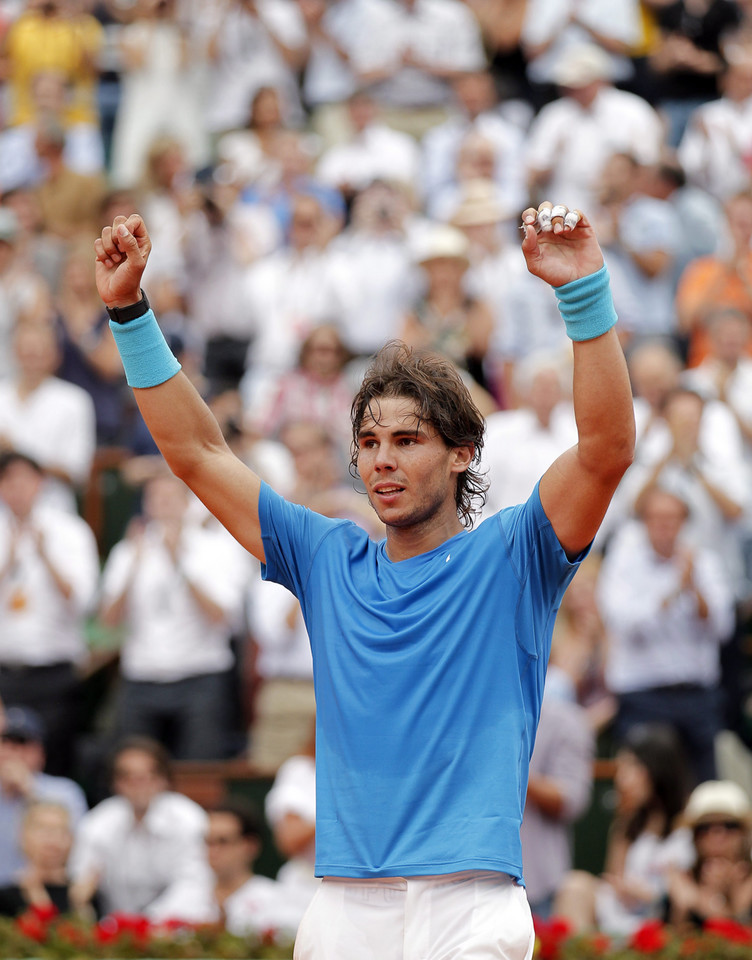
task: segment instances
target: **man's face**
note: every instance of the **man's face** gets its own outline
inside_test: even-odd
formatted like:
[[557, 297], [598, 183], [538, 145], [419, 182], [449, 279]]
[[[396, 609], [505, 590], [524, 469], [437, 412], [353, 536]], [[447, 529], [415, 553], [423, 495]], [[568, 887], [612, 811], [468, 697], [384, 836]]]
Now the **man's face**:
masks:
[[449, 448], [430, 423], [420, 422], [415, 402], [409, 399], [388, 397], [372, 402], [370, 415], [365, 416], [361, 425], [358, 443], [358, 472], [365, 486], [370, 501], [380, 520], [388, 526], [403, 528], [426, 524], [436, 518], [456, 515], [455, 496], [457, 477], [469, 464], [468, 448]]
[[654, 551], [661, 557], [669, 558], [674, 555], [679, 536], [687, 518], [687, 509], [684, 503], [672, 494], [664, 491], [656, 490], [651, 492], [643, 508], [642, 518], [649, 540]]
[[210, 812], [205, 840], [209, 865], [217, 877], [236, 875], [250, 868], [258, 852], [258, 842], [255, 838], [243, 837], [239, 820], [236, 816], [228, 812]]
[[42, 475], [28, 463], [18, 460], [8, 465], [0, 480], [0, 497], [14, 516], [22, 520], [29, 515], [40, 491], [43, 481]]
[[137, 814], [142, 815], [156, 796], [168, 788], [167, 781], [158, 769], [155, 759], [147, 753], [136, 749], [128, 749], [121, 752], [115, 762], [113, 777], [114, 792], [129, 801]]

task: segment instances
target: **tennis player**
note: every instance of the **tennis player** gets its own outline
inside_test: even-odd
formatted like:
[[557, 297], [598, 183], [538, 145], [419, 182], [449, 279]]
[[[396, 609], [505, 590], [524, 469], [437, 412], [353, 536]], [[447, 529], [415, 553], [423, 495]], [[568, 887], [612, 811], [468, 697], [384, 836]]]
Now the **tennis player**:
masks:
[[553, 286], [573, 348], [578, 443], [552, 463], [524, 504], [504, 510], [472, 529], [473, 512], [485, 494], [478, 467], [485, 423], [451, 364], [389, 344], [373, 360], [353, 405], [353, 461], [371, 503], [387, 531], [378, 544], [353, 522], [326, 518], [281, 498], [228, 450], [216, 421], [170, 352], [139, 284], [151, 248], [147, 229], [139, 216], [117, 217], [96, 242], [96, 280], [130, 383], [149, 429], [168, 463], [243, 546], [260, 559], [264, 578], [284, 584], [302, 604], [313, 652], [317, 706], [317, 874], [324, 878], [297, 933], [296, 960], [442, 960], [446, 958], [525, 960], [533, 955], [533, 927], [524, 887], [519, 833], [555, 615], [564, 590], [591, 544], [613, 493], [633, 455], [634, 429], [631, 394], [604, 262], [597, 238], [584, 214], [547, 202], [522, 214], [522, 251], [530, 271]]

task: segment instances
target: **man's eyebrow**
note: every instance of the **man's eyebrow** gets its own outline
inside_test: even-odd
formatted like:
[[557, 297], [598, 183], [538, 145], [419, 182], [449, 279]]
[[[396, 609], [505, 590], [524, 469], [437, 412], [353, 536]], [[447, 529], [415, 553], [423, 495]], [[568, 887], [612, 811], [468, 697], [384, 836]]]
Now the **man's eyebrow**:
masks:
[[[389, 430], [389, 434], [394, 437], [405, 436], [428, 436], [427, 432], [423, 427], [424, 421], [417, 420], [414, 427], [409, 427], [399, 426]], [[374, 422], [373, 426], [363, 427], [359, 430], [358, 438], [375, 435], [375, 427], [379, 425]]]

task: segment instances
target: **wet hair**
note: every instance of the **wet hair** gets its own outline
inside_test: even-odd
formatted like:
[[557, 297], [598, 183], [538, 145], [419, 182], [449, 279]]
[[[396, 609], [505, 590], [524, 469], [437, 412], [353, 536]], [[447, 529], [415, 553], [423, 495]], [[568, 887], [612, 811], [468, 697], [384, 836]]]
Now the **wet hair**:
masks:
[[674, 827], [676, 819], [684, 808], [689, 792], [689, 772], [687, 756], [682, 743], [675, 729], [671, 725], [656, 723], [637, 724], [628, 731], [619, 746], [633, 754], [646, 769], [652, 786], [652, 797], [634, 812], [626, 824], [625, 832], [628, 839], [633, 840], [643, 832], [653, 811], [660, 811], [665, 817], [663, 836], [667, 836]]
[[470, 445], [474, 448], [472, 460], [467, 470], [457, 475], [455, 498], [458, 516], [464, 526], [469, 527], [485, 501], [488, 482], [478, 468], [484, 440], [485, 422], [456, 368], [451, 362], [433, 354], [415, 351], [399, 341], [390, 341], [372, 359], [351, 408], [353, 435], [350, 470], [353, 476], [357, 476], [359, 446], [358, 441], [364, 419], [370, 416], [377, 420], [380, 399], [385, 398], [402, 398], [415, 401], [419, 421], [431, 424], [449, 449]]

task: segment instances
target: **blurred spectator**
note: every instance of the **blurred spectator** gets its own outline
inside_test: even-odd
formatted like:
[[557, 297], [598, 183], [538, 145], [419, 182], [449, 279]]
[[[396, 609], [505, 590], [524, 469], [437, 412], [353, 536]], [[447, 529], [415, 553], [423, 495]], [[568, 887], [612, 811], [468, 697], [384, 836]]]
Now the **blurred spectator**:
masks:
[[4, 190], [34, 186], [42, 180], [45, 174], [44, 158], [39, 154], [37, 147], [37, 133], [54, 125], [64, 133], [63, 162], [66, 168], [78, 174], [89, 175], [103, 172], [105, 161], [101, 130], [94, 121], [65, 124], [67, 93], [64, 77], [57, 73], [44, 72], [35, 76], [31, 89], [33, 101], [33, 115], [27, 122], [7, 127], [0, 132], [0, 187]]
[[627, 936], [644, 924], [646, 920], [660, 916], [669, 876], [673, 868], [686, 869], [692, 862], [691, 836], [688, 830], [676, 827], [677, 818], [683, 809], [687, 794], [687, 770], [681, 745], [671, 727], [653, 724], [634, 728], [617, 749], [615, 778], [616, 806], [608, 837], [604, 872], [600, 878], [577, 869], [566, 877], [555, 900], [554, 913], [570, 922], [576, 932], [596, 928], [611, 935]]
[[564, 675], [569, 684], [573, 687], [577, 702], [585, 709], [591, 729], [598, 735], [610, 726], [617, 708], [616, 700], [608, 689], [605, 680], [605, 665], [610, 644], [610, 639], [599, 610], [597, 600], [597, 585], [602, 559], [597, 551], [592, 551], [584, 560], [564, 594], [554, 628], [550, 665], [558, 668], [558, 676]]
[[[414, 257], [424, 276], [425, 288], [406, 316], [400, 338], [416, 349], [439, 353], [462, 368], [482, 391], [486, 391], [489, 385], [485, 367], [486, 356], [489, 350], [493, 328], [493, 316], [487, 303], [471, 295], [464, 286], [464, 278], [469, 266], [469, 245], [466, 237], [454, 227], [436, 223], [416, 239]], [[490, 393], [485, 400], [486, 414], [496, 407]]]
[[143, 519], [132, 522], [128, 536], [111, 550], [103, 574], [100, 618], [107, 627], [125, 625], [125, 636], [120, 658], [121, 680], [114, 727], [119, 735], [145, 735], [164, 743], [177, 759], [207, 760], [224, 758], [231, 752], [232, 728], [230, 674], [234, 659], [229, 642], [237, 624], [241, 601], [241, 574], [234, 569], [235, 552], [230, 550], [223, 535], [187, 520], [189, 492], [182, 482], [165, 471], [146, 482], [143, 501]]
[[15, 217], [15, 230], [12, 242], [16, 252], [13, 274], [25, 278], [32, 273], [32, 289], [37, 289], [36, 306], [28, 310], [31, 317], [43, 314], [43, 304], [49, 303], [50, 293], [58, 288], [62, 263], [64, 259], [66, 242], [63, 238], [50, 234], [44, 228], [39, 200], [32, 187], [18, 187], [3, 194], [0, 210], [0, 223], [7, 208]]
[[[576, 427], [571, 397], [571, 368], [564, 357], [546, 353], [537, 353], [526, 357], [515, 369], [515, 408], [494, 412], [487, 416], [487, 430], [483, 456], [489, 484], [483, 515], [487, 517], [503, 508], [526, 502], [545, 468], [576, 442]], [[513, 459], [508, 456], [510, 448], [519, 452]]]
[[614, 301], [620, 317], [620, 334], [625, 345], [634, 344], [647, 337], [677, 337], [678, 331], [675, 302], [675, 267], [682, 250], [682, 226], [677, 211], [671, 203], [650, 192], [651, 167], [642, 165], [630, 154], [615, 153], [607, 160], [602, 170], [598, 190], [599, 207], [595, 217], [605, 257], [611, 276]]
[[722, 204], [705, 190], [687, 181], [685, 173], [675, 154], [665, 149], [658, 163], [645, 167], [643, 174], [643, 189], [646, 195], [668, 202], [676, 213], [679, 222], [681, 238], [679, 247], [674, 260], [674, 289], [678, 286], [679, 277], [689, 262], [696, 258], [717, 253], [724, 239], [724, 216]]
[[12, 208], [3, 204], [0, 208], [0, 381], [8, 378], [17, 370], [12, 344], [15, 327], [24, 320], [44, 314], [50, 303], [50, 291], [42, 277], [26, 261], [21, 243], [21, 228], [18, 217]]
[[301, 194], [292, 199], [292, 215], [285, 245], [260, 259], [248, 267], [244, 283], [246, 302], [252, 333], [252, 338], [243, 390], [247, 409], [252, 417], [259, 404], [266, 402], [279, 376], [291, 370], [295, 365], [302, 342], [314, 326], [337, 319], [336, 302], [330, 274], [329, 256], [325, 248], [327, 240], [327, 220], [322, 206], [313, 196]]
[[373, 99], [365, 90], [357, 90], [347, 100], [350, 134], [347, 138], [328, 148], [319, 159], [316, 169], [317, 176], [322, 182], [338, 189], [348, 201], [376, 180], [397, 183], [412, 191], [417, 187], [419, 171], [419, 149], [414, 139], [407, 134], [391, 129], [382, 122]]
[[351, 357], [335, 325], [325, 323], [314, 328], [301, 344], [298, 365], [280, 378], [269, 398], [269, 402], [265, 409], [257, 411], [254, 421], [259, 431], [267, 437], [278, 437], [284, 426], [294, 421], [306, 422], [326, 429], [336, 441], [343, 457], [348, 456], [352, 437], [350, 410], [354, 394], [354, 385], [346, 370]]
[[219, 169], [215, 169], [215, 179], [236, 182], [243, 187], [257, 183], [270, 185], [279, 176], [278, 165], [278, 143], [280, 131], [286, 130], [280, 94], [275, 87], [264, 86], [259, 88], [253, 98], [246, 124], [221, 135], [217, 141], [215, 152]]
[[249, 760], [260, 770], [275, 771], [292, 756], [298, 753], [308, 736], [315, 713], [312, 660], [310, 643], [299, 602], [277, 584], [264, 582], [259, 575], [251, 581], [248, 597], [249, 628], [256, 647], [255, 673], [257, 682], [250, 735]]
[[8, 124], [14, 126], [30, 123], [37, 119], [33, 87], [41, 75], [57, 74], [65, 90], [65, 105], [62, 122], [66, 130], [84, 124], [91, 128], [98, 128], [99, 118], [96, 95], [100, 53], [103, 40], [102, 27], [95, 17], [78, 9], [64, 0], [29, 0], [21, 14], [11, 24], [3, 39], [2, 54], [4, 73], [8, 78], [7, 95], [9, 105]]
[[747, 190], [730, 198], [724, 203], [723, 241], [717, 253], [697, 258], [688, 264], [680, 276], [676, 296], [676, 306], [681, 333], [688, 341], [688, 365], [693, 368], [706, 356], [708, 348], [705, 319], [709, 313], [723, 307], [736, 308], [752, 317], [752, 191]]
[[99, 216], [107, 185], [104, 175], [100, 172], [80, 173], [68, 167], [65, 160], [66, 132], [54, 122], [40, 126], [36, 134], [35, 147], [42, 169], [42, 176], [33, 188], [38, 201], [42, 229], [66, 240], [80, 236], [91, 238], [101, 227]]
[[512, 98], [526, 111], [532, 113], [530, 102], [532, 98], [526, 75], [526, 61], [522, 50], [521, 37], [528, 0], [464, 0], [478, 19], [495, 84], [502, 99]]
[[286, 859], [278, 871], [276, 880], [283, 886], [285, 897], [302, 912], [306, 909], [320, 882], [314, 875], [315, 859], [315, 722], [311, 722], [309, 735], [303, 746], [280, 766], [265, 800], [265, 813], [279, 851]]
[[155, 284], [166, 285], [180, 294], [184, 287], [187, 273], [185, 258], [185, 242], [187, 218], [198, 208], [200, 200], [194, 173], [190, 165], [185, 147], [173, 136], [158, 135], [147, 145], [143, 173], [134, 196], [135, 209], [128, 209], [126, 213], [139, 212], [148, 223], [152, 240], [152, 253], [144, 279], [153, 301]]
[[553, 75], [561, 94], [542, 108], [530, 126], [526, 151], [528, 170], [528, 185], [532, 200], [536, 204], [545, 197], [559, 198], [561, 202], [588, 211], [594, 211], [597, 184], [609, 159], [614, 153], [629, 153], [642, 165], [658, 162], [664, 132], [654, 108], [637, 95], [616, 88], [609, 59], [604, 50], [591, 44], [570, 47], [563, 53]]
[[[0, 887], [0, 916], [18, 916], [33, 906], [42, 910], [53, 909], [62, 914], [72, 914], [76, 908], [76, 892], [69, 879], [67, 871], [68, 858], [73, 842], [73, 831], [70, 814], [66, 807], [49, 801], [35, 801], [27, 809], [21, 824], [19, 845], [25, 857], [25, 866], [13, 884]], [[86, 919], [94, 919], [97, 912], [95, 907]]]
[[91, 256], [91, 243], [87, 240], [68, 248], [62, 272], [60, 286], [54, 298], [54, 313], [60, 348], [60, 364], [55, 372], [59, 378], [83, 388], [91, 397], [95, 409], [97, 446], [115, 446], [125, 441], [126, 396], [124, 389], [125, 382], [121, 360], [109, 331], [107, 314], [97, 293]]
[[433, 204], [452, 187], [456, 194], [459, 179], [466, 181], [471, 178], [470, 174], [459, 177], [458, 170], [461, 149], [472, 133], [476, 134], [490, 145], [491, 160], [490, 178], [498, 189], [498, 202], [505, 218], [516, 220], [527, 201], [524, 165], [524, 127], [515, 122], [517, 118], [504, 113], [504, 107], [495, 90], [492, 77], [486, 69], [460, 73], [452, 83], [453, 99], [446, 121], [430, 130], [422, 140], [422, 166], [420, 184], [422, 197]]
[[404, 316], [418, 288], [418, 273], [411, 261], [408, 246], [415, 229], [415, 220], [405, 191], [389, 184], [376, 182], [361, 192], [353, 200], [350, 225], [330, 243], [328, 250], [334, 294], [340, 309], [337, 317], [345, 344], [356, 356], [367, 357], [374, 353], [388, 340], [397, 336]]
[[163, 915], [196, 923], [219, 924], [235, 936], [261, 935], [270, 932], [293, 939], [303, 912], [290, 902], [280, 885], [268, 877], [254, 874], [253, 866], [261, 851], [261, 822], [255, 811], [247, 803], [231, 798], [209, 810], [205, 841], [210, 876], [189, 891], [178, 890], [172, 902], [165, 896], [161, 910]]
[[95, 410], [92, 399], [83, 388], [55, 377], [61, 358], [55, 330], [50, 320], [46, 318], [23, 323], [16, 328], [13, 339], [13, 347], [17, 371], [14, 376], [0, 381], [0, 446], [18, 450], [34, 458], [46, 475], [44, 494], [46, 502], [72, 511], [76, 509], [75, 497], [87, 482], [96, 444]]
[[725, 404], [712, 399], [706, 400], [690, 389], [679, 386], [663, 399], [660, 419], [639, 439], [635, 461], [622, 481], [618, 499], [639, 508], [643, 491], [657, 482], [678, 494], [689, 505], [691, 514], [686, 533], [692, 544], [714, 551], [721, 559], [729, 586], [737, 600], [748, 593], [743, 560], [744, 519], [749, 510], [749, 478], [744, 456], [742, 436], [734, 416]]
[[556, 683], [557, 667], [549, 667], [541, 709], [540, 720], [531, 762], [521, 836], [525, 881], [531, 912], [544, 920], [550, 916], [555, 896], [564, 877], [572, 869], [571, 826], [588, 808], [592, 791], [595, 738], [588, 721], [586, 711], [575, 700], [573, 687], [563, 696], [564, 685]]
[[[530, 355], [541, 352], [555, 353], [557, 349], [568, 356], [571, 348], [561, 324], [554, 295], [549, 287], [527, 271], [515, 237], [509, 238], [511, 223], [500, 204], [494, 184], [486, 179], [465, 182], [459, 202], [452, 215], [451, 224], [462, 231], [468, 239], [470, 268], [467, 273], [467, 291], [489, 304], [493, 317], [494, 329], [486, 369], [494, 395], [501, 406], [515, 407], [519, 402], [515, 394], [515, 369]], [[504, 283], [498, 281], [503, 275]]]
[[707, 334], [708, 354], [698, 366], [686, 372], [683, 379], [685, 384], [699, 393], [706, 399], [719, 400], [727, 405], [735, 417], [744, 442], [745, 459], [752, 464], [752, 359], [750, 355], [752, 343], [752, 319], [749, 314], [731, 307], [720, 307], [708, 313], [703, 324]]
[[685, 933], [702, 928], [707, 920], [725, 917], [746, 925], [752, 921], [752, 865], [750, 861], [750, 850], [752, 846], [752, 807], [744, 789], [732, 781], [706, 781], [696, 787], [690, 796], [682, 817], [683, 823], [692, 831], [695, 859], [690, 870], [674, 872], [670, 877], [667, 896], [667, 918], [671, 925]]
[[654, 485], [646, 489], [639, 503], [638, 522], [624, 526], [614, 538], [603, 562], [598, 585], [599, 606], [611, 639], [606, 666], [606, 681], [618, 701], [615, 732], [618, 739], [625, 737], [630, 729], [648, 721], [671, 724], [681, 734], [697, 783], [715, 776], [714, 738], [722, 727], [720, 646], [730, 638], [734, 625], [734, 598], [718, 557], [704, 546], [690, 546], [682, 535], [691, 511], [687, 503], [676, 494]]
[[210, 397], [228, 390], [237, 390], [245, 372], [247, 356], [254, 329], [245, 294], [245, 279], [249, 267], [260, 258], [273, 252], [279, 244], [281, 233], [275, 217], [265, 204], [244, 204], [240, 198], [241, 183], [225, 182], [215, 177], [202, 184], [199, 190], [200, 204], [185, 219], [183, 254], [186, 271], [185, 293], [188, 331], [198, 341], [203, 357], [204, 388]]
[[99, 888], [105, 913], [118, 912], [143, 914], [156, 922], [170, 919], [172, 906], [198, 884], [207, 883], [210, 877], [204, 842], [208, 821], [206, 812], [190, 799], [170, 790], [170, 769], [168, 756], [160, 745], [146, 738], [132, 738], [121, 743], [112, 754], [112, 783], [114, 795], [103, 801], [83, 816], [76, 833], [70, 864], [71, 877], [76, 882], [80, 901]]
[[381, 52], [375, 38], [383, 36], [392, 15], [388, 2], [384, 0], [297, 0], [306, 30], [305, 60], [301, 84], [304, 103], [310, 114], [311, 129], [321, 138], [325, 149], [345, 140], [351, 133], [346, 102], [362, 85], [362, 78], [378, 66]]
[[18, 452], [0, 453], [0, 697], [7, 706], [24, 705], [39, 711], [46, 729], [47, 771], [53, 774], [71, 774], [79, 719], [81, 685], [78, 671], [86, 660], [85, 618], [92, 608], [99, 574], [99, 562], [94, 534], [85, 522], [75, 514], [41, 504], [44, 476], [37, 463]]
[[26, 852], [22, 844], [24, 818], [31, 805], [37, 803], [51, 804], [67, 813], [67, 830], [74, 829], [88, 808], [84, 793], [75, 781], [63, 776], [55, 776], [42, 772], [45, 765], [44, 726], [40, 715], [34, 710], [19, 706], [11, 706], [6, 709], [4, 719], [0, 719], [0, 885], [5, 886], [17, 882], [27, 864]]
[[746, 49], [739, 57], [726, 65], [719, 81], [721, 96], [697, 107], [692, 111], [678, 147], [678, 156], [691, 182], [724, 201], [750, 188], [750, 163], [752, 159], [752, 49]]
[[298, 123], [302, 117], [296, 74], [304, 62], [306, 37], [304, 24], [298, 4], [283, 0], [230, 0], [226, 3], [201, 4], [202, 34], [208, 38], [209, 83], [205, 104], [205, 125], [210, 134], [216, 135], [244, 126], [254, 97], [260, 87], [272, 87], [278, 90], [286, 110], [285, 123]]
[[388, 21], [371, 40], [380, 53], [380, 63], [365, 77], [374, 82], [373, 94], [383, 108], [386, 121], [389, 125], [420, 138], [433, 126], [445, 119], [451, 95], [450, 83], [459, 73], [484, 69], [485, 57], [479, 25], [472, 11], [459, 0], [395, 0], [390, 4]]
[[171, 136], [180, 143], [194, 170], [205, 165], [209, 158], [209, 147], [201, 109], [202, 103], [193, 70], [196, 50], [191, 48], [186, 30], [178, 17], [176, 0], [137, 0], [133, 12], [133, 21], [122, 27], [119, 35], [120, 57], [120, 93], [112, 140], [111, 178], [114, 185], [120, 187], [135, 187], [144, 176], [148, 149], [156, 137]]
[[731, 33], [740, 21], [740, 14], [736, 3], [731, 0], [675, 0], [667, 3], [650, 0], [660, 33], [660, 40], [650, 60], [656, 104], [668, 120], [667, 140], [669, 146], [675, 147], [679, 144], [692, 111], [700, 105], [718, 97], [718, 79], [724, 67], [722, 43], [725, 36]]
[[[622, 81], [630, 77], [632, 69], [628, 56], [640, 36], [639, 6], [637, 0], [614, 0], [606, 6], [599, 0], [528, 0], [522, 30], [522, 45], [527, 64], [527, 75], [530, 82], [536, 107], [540, 107], [554, 96], [554, 84], [562, 84], [560, 71], [571, 50], [585, 43], [595, 44], [606, 54], [607, 74], [613, 81]], [[555, 194], [562, 202], [573, 203], [571, 199], [563, 195]]]

